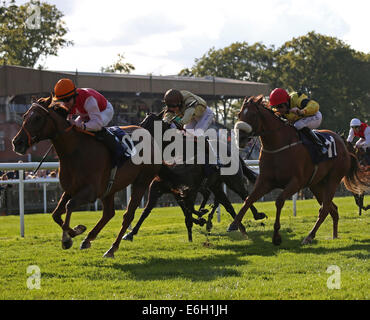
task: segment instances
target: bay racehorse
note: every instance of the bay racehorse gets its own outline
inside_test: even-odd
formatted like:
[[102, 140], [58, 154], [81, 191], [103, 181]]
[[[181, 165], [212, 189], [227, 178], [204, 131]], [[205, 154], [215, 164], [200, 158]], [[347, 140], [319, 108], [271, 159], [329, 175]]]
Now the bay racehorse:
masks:
[[338, 186], [343, 181], [346, 188], [353, 193], [362, 193], [370, 187], [370, 172], [359, 165], [355, 156], [350, 153], [341, 137], [337, 134], [328, 130], [318, 130], [330, 134], [331, 148], [335, 148], [332, 153], [338, 155], [315, 165], [313, 162], [307, 148], [303, 145], [295, 128], [274, 114], [272, 110], [264, 105], [262, 96], [246, 98], [238, 115], [239, 120], [235, 125], [235, 129], [244, 131], [248, 136], [259, 136], [262, 144], [259, 162], [260, 172], [253, 191], [246, 199], [241, 209], [229, 227], [229, 231], [236, 231], [247, 209], [262, 196], [276, 188], [284, 189], [275, 200], [276, 216], [272, 241], [275, 245], [279, 245], [282, 239], [279, 233], [280, 227], [280, 214], [286, 200], [305, 187], [309, 187], [320, 205], [318, 218], [313, 228], [305, 238], [303, 244], [311, 243], [324, 219], [330, 214], [333, 221], [333, 238], [338, 238], [338, 222], [339, 218], [337, 206], [333, 203], [333, 197]]
[[[111, 178], [111, 157], [110, 153], [103, 143], [99, 142], [86, 131], [82, 131], [73, 126], [66, 120], [68, 111], [61, 103], [52, 102], [52, 97], [47, 98], [41, 98], [32, 104], [28, 111], [24, 114], [22, 126], [12, 141], [14, 151], [20, 154], [25, 154], [30, 147], [40, 141], [50, 139], [56, 151], [60, 161], [59, 176], [60, 184], [64, 191], [55, 210], [52, 214], [53, 220], [63, 229], [62, 246], [65, 250], [72, 246], [72, 238], [87, 230], [85, 226], [80, 225], [72, 229], [70, 225], [71, 213], [81, 205], [93, 202], [98, 198], [102, 199], [103, 207], [103, 215], [96, 225], [88, 234], [81, 244], [81, 249], [89, 248], [91, 243], [106, 224], [115, 215], [114, 202], [114, 196], [116, 192], [132, 184], [132, 194], [126, 211], [124, 215], [121, 229], [117, 238], [110, 249], [105, 253], [104, 257], [114, 257], [114, 252], [118, 250], [121, 239], [134, 218], [134, 213], [150, 183], [160, 170], [161, 164], [134, 164], [130, 159], [117, 169], [113, 183], [109, 191], [107, 187]], [[129, 133], [140, 127], [134, 126], [124, 128]], [[66, 212], [65, 222], [60, 217]], [[150, 144], [153, 150], [154, 144], [153, 138]]]

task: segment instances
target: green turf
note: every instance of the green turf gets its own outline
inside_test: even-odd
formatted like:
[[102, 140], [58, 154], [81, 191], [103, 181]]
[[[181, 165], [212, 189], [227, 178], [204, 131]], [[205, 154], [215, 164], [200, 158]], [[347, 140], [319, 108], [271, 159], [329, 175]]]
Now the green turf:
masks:
[[[188, 242], [183, 215], [178, 207], [154, 209], [133, 242], [122, 241], [121, 246], [114, 259], [105, 259], [101, 257], [111, 245], [118, 233], [122, 219], [122, 211], [117, 211], [116, 215], [87, 250], [82, 251], [78, 248], [84, 235], [75, 239], [73, 247], [67, 251], [61, 248], [61, 230], [52, 220], [50, 214], [34, 214], [25, 216], [25, 239], [19, 236], [19, 216], [0, 217], [0, 299], [178, 299], [238, 299], [242, 300], [259, 299], [370, 299], [370, 264], [368, 260], [370, 252], [370, 211], [360, 217], [352, 197], [334, 199], [339, 208], [339, 239], [332, 240], [332, 221], [329, 216], [318, 232], [313, 244], [302, 246], [301, 242], [312, 227], [318, 214], [318, 204], [313, 200], [298, 201], [296, 218], [292, 214], [292, 201], [286, 202], [281, 219], [281, 234], [284, 242], [278, 247], [273, 245], [271, 241], [275, 212], [274, 202], [259, 202], [255, 205], [269, 216], [264, 226], [252, 219], [250, 211], [244, 220], [248, 233], [247, 240], [239, 232], [227, 233], [226, 228], [232, 220], [223, 209], [219, 224], [215, 215], [213, 232], [207, 239], [204, 227], [193, 226], [193, 243]], [[72, 216], [72, 226], [83, 223], [90, 231], [100, 217], [101, 212], [75, 212]], [[34, 274], [27, 274], [27, 268], [31, 265], [37, 265], [41, 273], [40, 289], [28, 289], [26, 280]], [[340, 289], [328, 289], [327, 284], [328, 278], [333, 275], [326, 272], [331, 264], [340, 268]], [[142, 211], [137, 210], [135, 222]], [[365, 203], [369, 204], [370, 197], [366, 196]], [[36, 284], [29, 279], [27, 283]], [[236, 210], [241, 207], [237, 203]]]

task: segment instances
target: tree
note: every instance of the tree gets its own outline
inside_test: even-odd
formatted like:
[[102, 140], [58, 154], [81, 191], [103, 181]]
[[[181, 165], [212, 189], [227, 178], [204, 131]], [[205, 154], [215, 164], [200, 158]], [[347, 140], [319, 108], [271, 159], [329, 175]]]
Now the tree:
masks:
[[128, 75], [131, 71], [135, 70], [135, 67], [130, 63], [124, 62], [125, 58], [124, 59], [124, 54], [118, 54], [118, 60], [114, 63], [111, 65], [107, 67], [102, 67], [101, 70], [103, 72], [111, 72], [116, 73], [114, 72], [123, 73], [128, 73]]
[[58, 51], [62, 48], [73, 45], [73, 42], [64, 38], [67, 32], [63, 19], [64, 14], [53, 5], [37, 0], [33, 0], [17, 7], [14, 0], [9, 1], [11, 2], [4, 1], [0, 9], [0, 64], [18, 65], [29, 67], [34, 67], [41, 57], [46, 57], [52, 55], [57, 56]]
[[[209, 76], [260, 82], [269, 82], [274, 65], [274, 47], [268, 48], [263, 44], [258, 42], [250, 46], [247, 42], [236, 42], [227, 47], [217, 50], [213, 47], [204, 55], [200, 59], [195, 59], [194, 67], [181, 70], [179, 75], [200, 77]], [[235, 118], [233, 109], [238, 108], [241, 104], [231, 99], [222, 98], [219, 103], [215, 105], [216, 115], [220, 115], [225, 125], [229, 119], [232, 123]]]
[[352, 49], [342, 41], [337, 38], [310, 32], [307, 35], [292, 39], [281, 46], [276, 53], [276, 66], [272, 80], [273, 86], [286, 88], [307, 93], [311, 98], [319, 102], [321, 111], [323, 115], [323, 121], [321, 127], [330, 129], [340, 132], [347, 131], [350, 119], [354, 117], [365, 119], [369, 117], [370, 81], [370, 56]]

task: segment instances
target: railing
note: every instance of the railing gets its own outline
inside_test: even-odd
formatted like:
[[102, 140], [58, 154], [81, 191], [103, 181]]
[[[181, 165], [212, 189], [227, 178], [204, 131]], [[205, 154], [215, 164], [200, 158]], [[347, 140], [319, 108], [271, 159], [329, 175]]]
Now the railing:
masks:
[[[18, 170], [19, 174], [19, 179], [15, 179], [0, 181], [0, 185], [3, 184], [18, 184], [19, 188], [19, 204], [20, 226], [20, 231], [21, 237], [24, 237], [24, 208], [24, 185], [30, 183], [39, 183], [43, 184], [44, 196], [44, 212], [46, 212], [46, 184], [51, 183], [59, 183], [59, 178], [40, 178], [27, 180], [23, 178], [25, 170], [34, 170], [38, 167], [39, 163], [37, 162], [29, 162], [27, 163], [0, 163], [0, 170]], [[40, 169], [49, 169], [51, 170], [59, 168], [59, 162], [44, 162], [40, 167]], [[246, 160], [244, 163], [252, 169], [258, 169], [259, 164], [259, 160]], [[296, 209], [297, 193], [293, 197], [293, 215], [296, 216]], [[131, 185], [126, 188], [127, 202], [129, 201], [131, 194]], [[220, 207], [218, 207], [217, 212], [217, 218], [220, 223]], [[95, 208], [97, 211], [97, 202], [95, 202]], [[223, 187], [226, 193], [226, 186]], [[143, 200], [141, 204], [143, 207]]]

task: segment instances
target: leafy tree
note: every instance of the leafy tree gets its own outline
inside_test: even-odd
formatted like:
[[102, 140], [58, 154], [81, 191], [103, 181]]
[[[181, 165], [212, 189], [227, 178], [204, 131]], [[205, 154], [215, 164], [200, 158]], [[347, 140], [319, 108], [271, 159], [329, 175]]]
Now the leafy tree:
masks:
[[67, 32], [63, 19], [64, 14], [53, 5], [37, 0], [32, 0], [22, 5], [17, 6], [14, 0], [9, 1], [4, 1], [0, 9], [0, 64], [18, 65], [29, 67], [34, 67], [41, 57], [46, 57], [52, 55], [56, 56], [60, 49], [73, 44], [73, 42], [69, 41], [64, 38]]
[[305, 92], [320, 104], [320, 110], [323, 115], [323, 121], [321, 127], [330, 129], [340, 132], [348, 131], [349, 121], [354, 117], [365, 119], [369, 116], [370, 82], [370, 56], [352, 49], [342, 41], [337, 38], [318, 34], [313, 31], [305, 35], [291, 40], [282, 45], [276, 52], [276, 66], [272, 80], [273, 86]]
[[[247, 42], [236, 42], [227, 47], [217, 50], [213, 47], [199, 59], [195, 59], [194, 67], [181, 70], [179, 75], [200, 77], [209, 76], [243, 80], [249, 81], [266, 82], [270, 80], [274, 64], [274, 47], [268, 48], [263, 44], [258, 42], [250, 46]], [[240, 102], [227, 98], [223, 98], [215, 106], [217, 116], [220, 115], [225, 125], [228, 120], [234, 121], [235, 108], [239, 108]]]
[[125, 58], [124, 59], [124, 54], [118, 54], [118, 60], [114, 63], [111, 65], [107, 67], [102, 67], [101, 70], [103, 72], [109, 72], [128, 73], [128, 75], [131, 71], [135, 70], [135, 67], [130, 63], [124, 62]]

